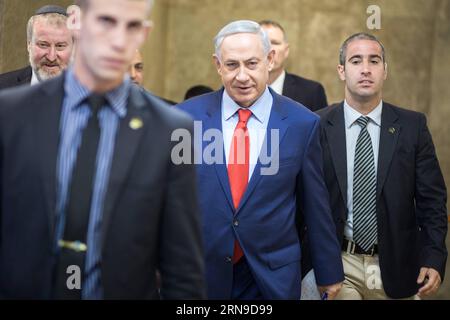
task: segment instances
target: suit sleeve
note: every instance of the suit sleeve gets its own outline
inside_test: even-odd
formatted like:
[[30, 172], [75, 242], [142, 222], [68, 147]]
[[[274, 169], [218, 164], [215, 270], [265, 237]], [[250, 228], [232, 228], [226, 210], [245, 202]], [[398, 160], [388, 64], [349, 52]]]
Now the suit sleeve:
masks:
[[[206, 297], [204, 273], [203, 244], [201, 234], [200, 212], [197, 204], [195, 164], [187, 164], [175, 165], [170, 160], [169, 169], [169, 178], [166, 195], [165, 206], [160, 225], [160, 260], [159, 268], [162, 277], [161, 294], [162, 299], [202, 299]], [[192, 121], [187, 126], [192, 136], [193, 128]]]
[[447, 250], [445, 244], [445, 239], [448, 227], [446, 203], [447, 203], [447, 193], [445, 184], [435, 150], [431, 135], [427, 126], [425, 116], [420, 114], [420, 128], [418, 142], [418, 147], [416, 153], [416, 184], [415, 189], [416, 211], [416, 215], [420, 229], [421, 253], [421, 267], [434, 267], [440, 274], [442, 279], [444, 278], [447, 255]]
[[334, 284], [344, 280], [344, 276], [342, 263], [340, 246], [337, 239], [335, 226], [331, 214], [329, 202], [329, 195], [324, 181], [322, 152], [320, 144], [319, 133], [319, 120], [316, 120], [309, 139], [308, 145], [305, 152], [302, 170], [298, 178], [297, 187], [298, 196], [302, 199], [302, 209], [307, 230], [307, 235], [309, 242], [310, 253], [316, 279], [318, 285], [322, 286]]

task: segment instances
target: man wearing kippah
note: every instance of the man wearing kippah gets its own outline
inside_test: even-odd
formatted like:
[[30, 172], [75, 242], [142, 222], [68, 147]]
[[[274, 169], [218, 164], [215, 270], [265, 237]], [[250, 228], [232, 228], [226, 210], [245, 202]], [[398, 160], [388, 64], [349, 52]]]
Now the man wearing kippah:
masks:
[[59, 6], [51, 5], [47, 5], [37, 10], [29, 20], [27, 26], [27, 47], [30, 65], [24, 68], [0, 75], [0, 90], [25, 84], [32, 85], [56, 76], [60, 74], [69, 64], [72, 52], [73, 44], [72, 32], [67, 27], [67, 14], [65, 9]]

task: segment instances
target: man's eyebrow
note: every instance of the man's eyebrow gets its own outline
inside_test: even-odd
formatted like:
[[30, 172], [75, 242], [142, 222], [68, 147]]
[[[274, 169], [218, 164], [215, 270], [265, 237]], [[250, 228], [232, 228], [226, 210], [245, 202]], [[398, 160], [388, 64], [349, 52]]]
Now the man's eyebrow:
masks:
[[354, 55], [350, 57], [349, 56], [348, 61], [349, 61], [356, 58], [361, 59], [362, 57], [362, 55]]

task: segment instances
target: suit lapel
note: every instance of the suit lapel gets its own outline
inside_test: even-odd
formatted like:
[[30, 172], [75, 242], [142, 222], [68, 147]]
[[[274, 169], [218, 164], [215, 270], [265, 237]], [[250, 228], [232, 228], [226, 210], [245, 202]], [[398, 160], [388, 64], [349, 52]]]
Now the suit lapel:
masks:
[[18, 85], [27, 83], [31, 83], [32, 75], [32, 70], [30, 66], [29, 66], [25, 68], [24, 68], [20, 74], [17, 78], [17, 81]]
[[341, 193], [345, 206], [347, 206], [347, 161], [345, 124], [343, 106], [342, 102], [331, 111], [325, 129], [327, 140], [336, 174]]
[[[114, 150], [107, 191], [105, 196], [101, 236], [103, 245], [105, 245], [105, 239], [114, 207], [120, 191], [124, 184], [135, 154], [143, 134], [149, 124], [148, 113], [145, 112], [145, 106], [146, 102], [143, 96], [136, 87], [131, 86], [126, 117], [120, 120]], [[143, 122], [143, 126], [138, 129], [132, 129], [129, 122], [133, 119], [139, 119]]]
[[[215, 95], [211, 96], [212, 101], [210, 101], [207, 111], [207, 119], [203, 122], [204, 132], [210, 129], [219, 129], [222, 133], [222, 113], [221, 111], [223, 90], [219, 90]], [[226, 163], [226, 157], [227, 153], [225, 149], [223, 153], [223, 158], [221, 163], [215, 163], [214, 168], [221, 185], [223, 191], [226, 198], [231, 209], [234, 210], [234, 206], [233, 204]], [[202, 150], [204, 150], [205, 145], [204, 145]]]
[[283, 86], [282, 95], [285, 96], [292, 96], [291, 91], [292, 88], [295, 88], [294, 80], [290, 75], [290, 74], [286, 72], [285, 80]]
[[394, 111], [391, 105], [383, 102], [383, 107], [382, 111], [380, 139], [378, 160], [377, 181], [377, 200], [379, 199], [389, 168], [392, 158], [398, 139], [399, 134], [401, 129], [400, 125], [396, 123], [398, 117]]
[[41, 84], [41, 91], [44, 93], [35, 97], [36, 99], [33, 103], [37, 109], [36, 116], [37, 118], [35, 130], [35, 145], [38, 146], [39, 151], [37, 155], [42, 172], [42, 178], [49, 222], [49, 230], [52, 235], [54, 230], [56, 211], [56, 183], [57, 179], [56, 174], [57, 163], [60, 132], [60, 117], [62, 108], [64, 93], [63, 82], [64, 84], [64, 75], [53, 80], [49, 81], [43, 86]]
[[[273, 103], [267, 128], [266, 132], [266, 136], [264, 140], [263, 145], [267, 146], [267, 152], [269, 156], [269, 149], [272, 156], [276, 151], [281, 152], [279, 149], [281, 145], [283, 138], [287, 132], [288, 126], [284, 120], [288, 117], [288, 111], [280, 100], [279, 96], [271, 89], [269, 89], [273, 97]], [[262, 176], [261, 174], [261, 169], [262, 165], [260, 161], [260, 157], [258, 157], [257, 163], [254, 169], [248, 185], [243, 197], [236, 212], [238, 214], [250, 197]], [[271, 134], [272, 130], [279, 130], [279, 139], [278, 143], [271, 141]]]

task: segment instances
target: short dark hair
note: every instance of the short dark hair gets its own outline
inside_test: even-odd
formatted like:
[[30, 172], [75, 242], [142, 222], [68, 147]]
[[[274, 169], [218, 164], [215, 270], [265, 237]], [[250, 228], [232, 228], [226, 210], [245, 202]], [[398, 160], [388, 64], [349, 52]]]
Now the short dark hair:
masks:
[[380, 46], [382, 50], [382, 59], [383, 63], [386, 63], [385, 54], [385, 49], [383, 45], [379, 39], [375, 36], [371, 34], [360, 32], [361, 33], [356, 33], [347, 38], [343, 43], [340, 48], [339, 53], [339, 64], [343, 66], [345, 65], [346, 56], [347, 50], [349, 43], [355, 40], [369, 40], [377, 42]]

